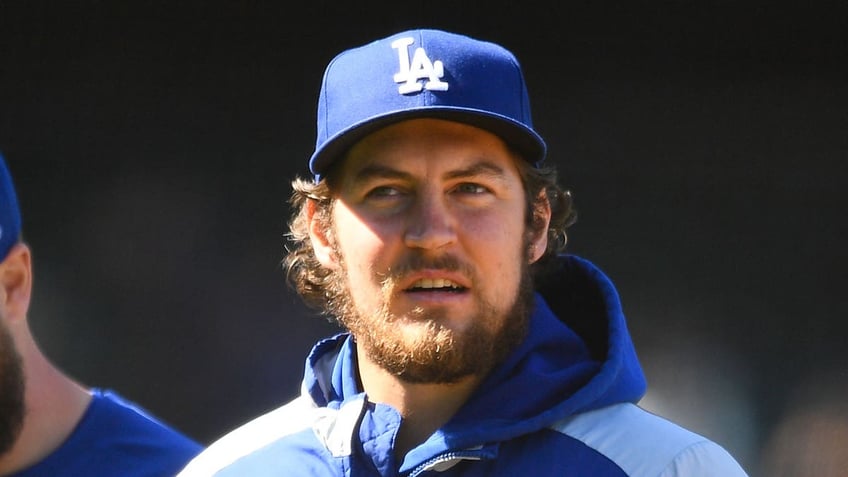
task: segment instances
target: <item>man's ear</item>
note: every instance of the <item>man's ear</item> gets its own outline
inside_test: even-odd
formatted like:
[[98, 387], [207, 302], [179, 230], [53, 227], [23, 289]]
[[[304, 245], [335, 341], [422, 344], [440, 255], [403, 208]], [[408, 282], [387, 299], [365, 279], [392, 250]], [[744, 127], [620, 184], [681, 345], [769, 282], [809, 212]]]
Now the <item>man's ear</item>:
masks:
[[544, 254], [546, 250], [548, 242], [548, 228], [550, 224], [551, 214], [551, 207], [545, 190], [542, 190], [534, 203], [533, 210], [533, 218], [530, 231], [528, 257], [529, 263], [533, 263], [540, 259]]
[[328, 225], [328, 221], [318, 216], [326, 212], [318, 210], [319, 206], [316, 200], [308, 199], [305, 205], [307, 214], [309, 235], [316, 258], [324, 267], [331, 268], [336, 268], [338, 263]]
[[21, 320], [25, 318], [30, 304], [33, 279], [32, 275], [31, 254], [29, 247], [21, 242], [12, 247], [7, 256], [0, 264], [0, 309], [2, 309], [2, 316], [10, 320]]

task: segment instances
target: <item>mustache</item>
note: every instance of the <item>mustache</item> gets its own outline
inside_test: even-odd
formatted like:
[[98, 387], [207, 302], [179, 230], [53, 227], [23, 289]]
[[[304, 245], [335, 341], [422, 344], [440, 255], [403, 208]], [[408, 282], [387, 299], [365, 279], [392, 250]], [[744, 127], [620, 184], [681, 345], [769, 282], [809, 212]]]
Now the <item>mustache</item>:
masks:
[[410, 274], [425, 270], [439, 270], [451, 272], [458, 272], [468, 277], [474, 277], [473, 269], [470, 265], [462, 261], [453, 255], [447, 254], [436, 257], [429, 256], [422, 253], [409, 253], [396, 264], [388, 269], [382, 278], [384, 282], [399, 280]]

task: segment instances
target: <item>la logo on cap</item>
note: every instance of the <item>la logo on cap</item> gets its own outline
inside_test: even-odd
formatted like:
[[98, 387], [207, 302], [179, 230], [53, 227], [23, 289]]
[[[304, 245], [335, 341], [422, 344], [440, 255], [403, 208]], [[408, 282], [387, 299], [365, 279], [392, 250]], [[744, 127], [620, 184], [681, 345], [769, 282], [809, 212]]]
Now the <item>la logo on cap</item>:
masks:
[[[401, 94], [417, 93], [424, 89], [432, 91], [448, 91], [449, 84], [441, 80], [444, 75], [444, 68], [441, 60], [432, 61], [422, 47], [416, 48], [411, 60], [409, 54], [409, 48], [414, 42], [413, 37], [405, 37], [394, 41], [391, 46], [398, 51], [399, 65], [399, 72], [394, 75], [394, 81], [400, 85], [397, 91]], [[422, 79], [427, 81], [421, 83]]]

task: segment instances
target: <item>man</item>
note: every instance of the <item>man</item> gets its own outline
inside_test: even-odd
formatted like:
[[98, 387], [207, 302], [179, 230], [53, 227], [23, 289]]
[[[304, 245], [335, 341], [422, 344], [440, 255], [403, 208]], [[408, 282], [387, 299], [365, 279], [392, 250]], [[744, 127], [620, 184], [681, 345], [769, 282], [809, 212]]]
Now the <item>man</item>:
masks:
[[203, 449], [198, 443], [162, 423], [131, 402], [108, 390], [86, 388], [54, 366], [39, 348], [30, 331], [27, 320], [33, 277], [30, 248], [20, 240], [21, 218], [11, 177], [4, 160], [0, 155], [0, 288], [0, 475], [19, 477], [51, 476], [124, 477], [130, 476], [167, 477], [175, 475], [188, 461]]
[[308, 358], [301, 397], [221, 438], [190, 464], [181, 476], [427, 476], [742, 476], [746, 474], [722, 447], [637, 407], [646, 387], [613, 285], [595, 266], [577, 257], [564, 255], [565, 229], [573, 220], [570, 196], [556, 185], [555, 172], [543, 163], [547, 146], [532, 126], [527, 92], [519, 64], [510, 52], [497, 45], [439, 30], [406, 31], [342, 53], [326, 69], [318, 104], [318, 139], [310, 164], [312, 180], [295, 179], [290, 249], [285, 263], [292, 283], [307, 303], [337, 320], [348, 331], [318, 343]]

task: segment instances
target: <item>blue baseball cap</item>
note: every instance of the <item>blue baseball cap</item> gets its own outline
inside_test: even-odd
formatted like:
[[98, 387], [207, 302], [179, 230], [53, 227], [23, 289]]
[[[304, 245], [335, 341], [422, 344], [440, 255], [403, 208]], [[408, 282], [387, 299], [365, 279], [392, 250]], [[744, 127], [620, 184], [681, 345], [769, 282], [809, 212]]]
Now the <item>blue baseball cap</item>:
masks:
[[469, 124], [493, 132], [518, 151], [528, 161], [536, 166], [544, 160], [546, 152], [545, 142], [532, 126], [529, 97], [520, 64], [512, 53], [499, 45], [461, 35], [433, 29], [421, 29], [402, 32], [341, 53], [330, 62], [325, 71], [318, 102], [316, 148], [308, 164], [317, 181], [334, 161], [356, 142], [373, 131], [402, 120], [422, 117], [447, 119]]
[[5, 260], [10, 250], [19, 240], [21, 229], [21, 217], [14, 187], [9, 171], [1, 152], [0, 154], [0, 261]]

